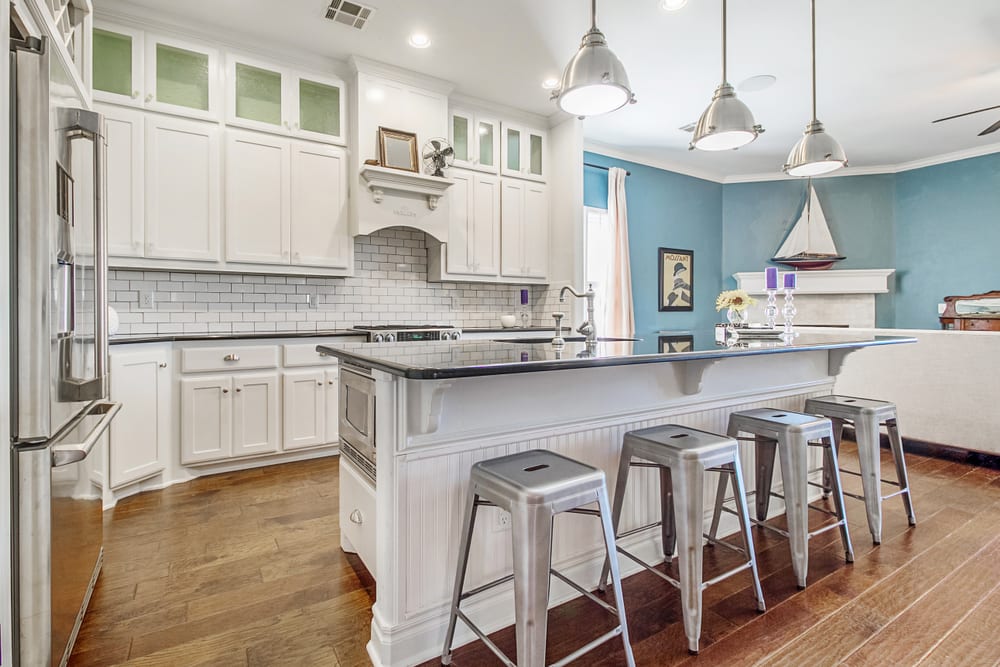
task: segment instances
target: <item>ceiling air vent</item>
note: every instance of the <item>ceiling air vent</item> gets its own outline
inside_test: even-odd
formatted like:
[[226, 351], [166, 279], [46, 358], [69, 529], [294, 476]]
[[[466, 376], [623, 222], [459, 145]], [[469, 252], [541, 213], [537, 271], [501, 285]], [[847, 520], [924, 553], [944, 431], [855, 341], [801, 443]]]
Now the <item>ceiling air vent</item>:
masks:
[[361, 30], [365, 27], [375, 11], [375, 8], [346, 0], [332, 0], [326, 11], [326, 18], [333, 21]]

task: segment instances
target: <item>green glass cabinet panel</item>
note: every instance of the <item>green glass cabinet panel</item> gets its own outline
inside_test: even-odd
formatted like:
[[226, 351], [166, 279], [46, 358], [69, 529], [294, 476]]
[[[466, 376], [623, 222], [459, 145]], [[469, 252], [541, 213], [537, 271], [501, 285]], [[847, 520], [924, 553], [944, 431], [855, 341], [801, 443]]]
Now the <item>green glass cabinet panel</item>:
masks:
[[506, 129], [507, 155], [507, 169], [516, 171], [520, 171], [521, 167], [520, 148], [520, 131], [511, 129]]
[[529, 134], [529, 170], [532, 175], [542, 175], [542, 140], [541, 136], [533, 134]]
[[281, 97], [282, 83], [280, 73], [236, 62], [235, 71], [236, 93], [235, 113], [237, 117], [279, 126], [282, 121], [282, 101]]
[[158, 102], [207, 111], [209, 107], [209, 55], [163, 44], [156, 44], [156, 98]]
[[130, 36], [95, 28], [93, 32], [93, 87], [98, 90], [121, 95], [131, 96], [133, 92], [132, 69], [132, 40]]
[[456, 160], [469, 161], [470, 157], [468, 138], [469, 119], [455, 114], [452, 121], [454, 125], [452, 129], [454, 156]]
[[339, 87], [303, 79], [299, 80], [299, 122], [302, 130], [338, 137], [341, 136], [341, 124], [340, 109], [341, 91]]
[[477, 132], [479, 140], [479, 164], [486, 166], [495, 166], [494, 147], [494, 126], [492, 123], [480, 122], [478, 128]]

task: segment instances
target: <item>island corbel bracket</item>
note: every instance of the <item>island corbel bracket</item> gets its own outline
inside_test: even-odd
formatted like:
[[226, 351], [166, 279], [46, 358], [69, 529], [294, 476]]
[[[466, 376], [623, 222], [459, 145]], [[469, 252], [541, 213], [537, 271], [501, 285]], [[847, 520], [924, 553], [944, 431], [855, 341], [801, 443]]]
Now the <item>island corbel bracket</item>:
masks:
[[426, 199], [428, 208], [432, 211], [437, 210], [441, 195], [454, 183], [446, 178], [425, 175], [418, 173], [372, 165], [365, 165], [361, 171], [361, 176], [372, 197], [374, 203], [379, 204], [383, 201], [388, 192], [422, 196]]
[[450, 381], [424, 381], [409, 384], [407, 405], [409, 426], [411, 433], [425, 435], [434, 433], [438, 430], [446, 392], [454, 383]]
[[850, 354], [857, 351], [858, 348], [840, 348], [838, 349], [830, 349], [828, 352], [828, 374], [835, 377], [841, 373], [845, 359]]
[[675, 362], [680, 365], [680, 372], [679, 379], [682, 392], [687, 395], [699, 394], [702, 390], [704, 374], [711, 367], [718, 363], [719, 359], [703, 359], [679, 362]]

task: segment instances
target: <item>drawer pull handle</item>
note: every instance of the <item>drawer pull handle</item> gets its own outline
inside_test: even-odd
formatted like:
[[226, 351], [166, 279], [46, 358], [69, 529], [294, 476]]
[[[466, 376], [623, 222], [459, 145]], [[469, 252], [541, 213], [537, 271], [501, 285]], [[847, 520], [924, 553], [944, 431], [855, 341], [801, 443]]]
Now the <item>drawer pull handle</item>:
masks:
[[230, 353], [232, 354], [227, 354], [223, 359], [224, 361], [229, 362], [236, 362], [240, 360], [240, 358], [238, 354], [234, 354]]
[[354, 509], [349, 516], [350, 521], [358, 525], [363, 525], [363, 516], [359, 509]]

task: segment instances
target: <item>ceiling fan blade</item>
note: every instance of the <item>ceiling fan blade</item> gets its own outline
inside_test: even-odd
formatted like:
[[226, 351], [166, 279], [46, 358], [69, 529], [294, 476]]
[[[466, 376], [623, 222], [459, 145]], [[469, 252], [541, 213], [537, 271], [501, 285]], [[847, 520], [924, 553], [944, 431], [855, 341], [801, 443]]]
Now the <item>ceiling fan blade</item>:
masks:
[[962, 113], [942, 118], [932, 121], [932, 123], [937, 123], [979, 113], [996, 109], [1000, 109], [1000, 105], [998, 105]]
[[1000, 130], [1000, 119], [978, 134], [978, 136], [984, 136]]

